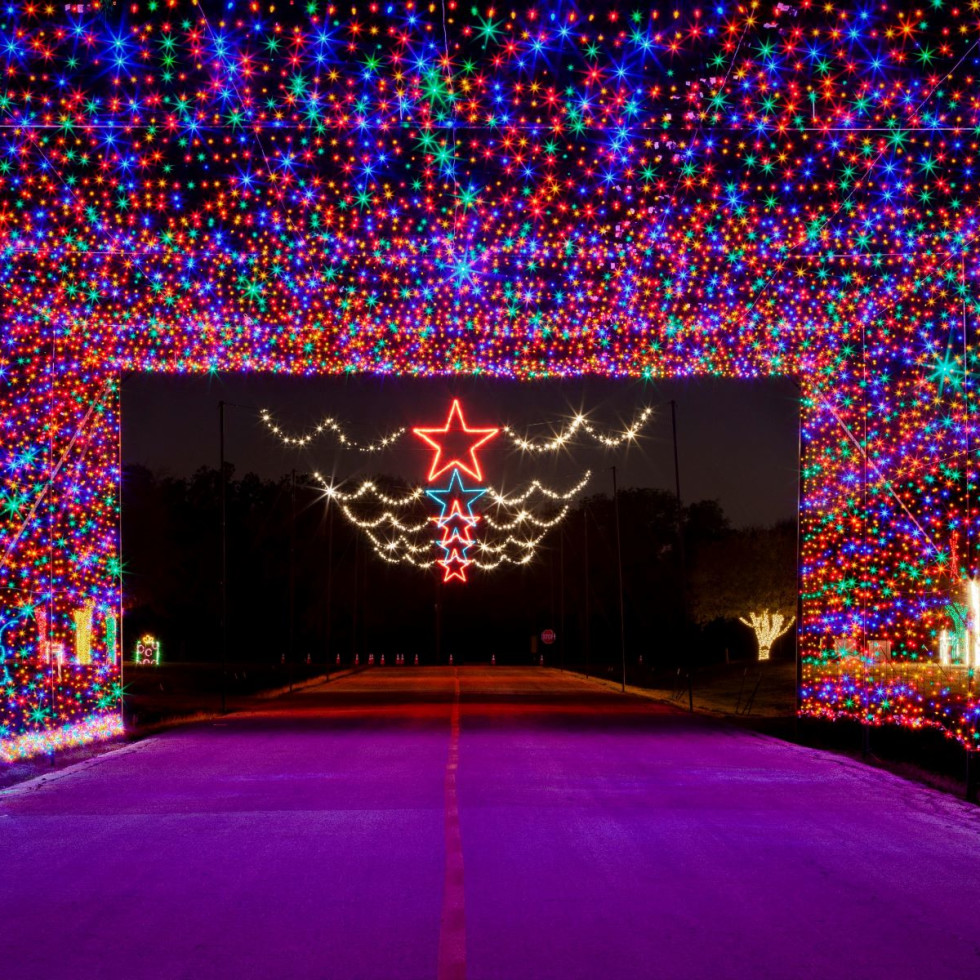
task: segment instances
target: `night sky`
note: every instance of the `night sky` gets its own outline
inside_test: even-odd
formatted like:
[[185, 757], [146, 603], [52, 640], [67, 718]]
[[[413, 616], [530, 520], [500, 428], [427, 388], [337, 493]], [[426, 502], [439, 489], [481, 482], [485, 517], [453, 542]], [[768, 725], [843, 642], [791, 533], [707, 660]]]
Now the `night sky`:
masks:
[[394, 449], [374, 456], [341, 449], [329, 434], [303, 451], [283, 446], [259, 420], [259, 409], [269, 409], [286, 431], [301, 433], [327, 414], [343, 421], [350, 435], [367, 441], [402, 426], [443, 426], [453, 397], [460, 396], [469, 426], [508, 425], [531, 437], [546, 437], [578, 410], [584, 410], [599, 428], [617, 428], [628, 422], [647, 404], [658, 408], [634, 447], [601, 451], [585, 436], [564, 453], [528, 456], [513, 449], [502, 436], [480, 453], [489, 485], [510, 492], [536, 478], [562, 489], [574, 484], [588, 468], [594, 475], [585, 493], [610, 493], [612, 464], [616, 466], [619, 487], [674, 487], [669, 400], [676, 399], [682, 499], [687, 503], [702, 499], [718, 499], [735, 526], [770, 523], [795, 516], [797, 503], [798, 389], [790, 379], [746, 381], [707, 378], [648, 382], [588, 378], [565, 381], [517, 382], [465, 377], [429, 379], [385, 378], [370, 376], [302, 378], [262, 375], [218, 375], [207, 377], [132, 375], [123, 387], [123, 461], [174, 475], [188, 475], [201, 466], [218, 466], [218, 400], [235, 403], [226, 407], [226, 457], [239, 476], [251, 471], [268, 478], [317, 470], [338, 480], [384, 473], [418, 484], [424, 482], [432, 451], [408, 433]]

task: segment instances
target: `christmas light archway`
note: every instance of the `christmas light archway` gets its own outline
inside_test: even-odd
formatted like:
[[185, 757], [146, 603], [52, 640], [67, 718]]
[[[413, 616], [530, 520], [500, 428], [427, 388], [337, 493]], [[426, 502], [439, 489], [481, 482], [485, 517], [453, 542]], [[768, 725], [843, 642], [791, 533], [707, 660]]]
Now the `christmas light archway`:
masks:
[[453, 374], [517, 377], [795, 376], [801, 383], [803, 711], [824, 717], [938, 727], [968, 745], [978, 745], [977, 638], [977, 275], [980, 30], [972, 7], [794, 3], [765, 9], [726, 0], [702, 7], [654, 2], [638, 9], [589, 2], [508, 8], [402, 2], [351, 8], [316, 2], [280, 9], [252, 0], [158, 0], [106, 7], [94, 1], [61, 8], [11, 2], [0, 17], [0, 623], [3, 689], [0, 753], [9, 758], [117, 730], [121, 558], [117, 528], [119, 379], [124, 371]]

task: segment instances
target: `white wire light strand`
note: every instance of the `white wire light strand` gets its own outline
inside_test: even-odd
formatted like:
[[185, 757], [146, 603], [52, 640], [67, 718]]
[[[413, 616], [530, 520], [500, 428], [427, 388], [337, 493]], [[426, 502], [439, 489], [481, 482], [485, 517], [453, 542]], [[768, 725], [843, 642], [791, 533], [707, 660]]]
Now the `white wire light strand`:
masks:
[[[504, 426], [500, 429], [511, 441], [514, 447], [522, 451], [535, 453], [558, 452], [573, 444], [581, 431], [607, 450], [617, 448], [625, 443], [635, 441], [654, 414], [654, 408], [647, 406], [638, 413], [627, 427], [602, 431], [590, 422], [585, 414], [581, 413], [573, 417], [572, 421], [551, 438], [535, 440], [522, 436], [511, 426]], [[276, 423], [271, 411], [263, 410], [259, 415], [266, 428], [286, 446], [304, 449], [324, 434], [333, 435], [340, 447], [366, 453], [377, 453], [391, 448], [409, 431], [409, 427], [401, 427], [372, 442], [362, 442], [351, 437], [340, 422], [332, 416], [325, 417], [303, 435], [290, 434]]]
[[564, 492], [555, 491], [547, 487], [538, 480], [534, 480], [524, 492], [517, 492], [507, 495], [501, 493], [492, 487], [487, 487], [487, 495], [500, 507], [511, 507], [522, 504], [529, 499], [536, 493], [556, 501], [568, 501], [572, 499], [582, 491], [591, 479], [591, 471], [586, 471], [582, 479], [575, 486]]
[[275, 422], [271, 413], [264, 409], [260, 414], [260, 418], [270, 432], [278, 438], [284, 445], [295, 448], [302, 448], [309, 445], [322, 435], [332, 434], [341, 447], [356, 450], [363, 453], [377, 453], [390, 448], [397, 443], [408, 430], [408, 427], [402, 427], [373, 442], [363, 443], [349, 436], [339, 421], [332, 417], [325, 417], [304, 435], [293, 435], [286, 432]]
[[616, 448], [624, 443], [634, 441], [653, 415], [654, 409], [648, 406], [643, 408], [626, 428], [618, 431], [613, 435], [600, 431], [590, 422], [585, 414], [579, 414], [574, 417], [571, 423], [550, 439], [534, 440], [520, 436], [511, 426], [505, 426], [501, 429], [511, 440], [515, 446], [523, 451], [538, 453], [559, 451], [572, 443], [580, 430], [584, 432], [596, 442], [605, 448]]

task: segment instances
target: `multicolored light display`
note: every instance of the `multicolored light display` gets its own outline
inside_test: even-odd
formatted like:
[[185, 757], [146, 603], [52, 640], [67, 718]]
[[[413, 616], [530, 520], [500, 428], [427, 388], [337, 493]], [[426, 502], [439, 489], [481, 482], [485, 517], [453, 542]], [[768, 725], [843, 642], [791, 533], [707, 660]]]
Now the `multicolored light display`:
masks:
[[137, 641], [134, 649], [133, 658], [134, 663], [141, 666], [159, 666], [161, 662], [161, 641], [152, 634], [147, 633], [141, 636]]
[[500, 430], [494, 427], [472, 428], [466, 424], [460, 403], [457, 398], [452, 403], [445, 425], [440, 428], [414, 428], [413, 433], [436, 451], [426, 480], [431, 483], [447, 472], [451, 475], [445, 488], [428, 488], [426, 495], [440, 506], [440, 514], [433, 520], [441, 535], [435, 544], [443, 553], [436, 563], [444, 569], [444, 581], [466, 581], [466, 568], [474, 562], [469, 553], [476, 542], [471, 533], [480, 519], [473, 511], [473, 505], [488, 492], [485, 487], [467, 487], [463, 481], [463, 473], [480, 482], [484, 477], [477, 456], [477, 450], [497, 436]]
[[[435, 563], [443, 568], [444, 581], [466, 581], [465, 569], [473, 564], [483, 570], [530, 563], [545, 534], [523, 538], [507, 532], [533, 527], [543, 531], [558, 525], [568, 513], [568, 502], [584, 489], [592, 475], [588, 472], [571, 490], [557, 491], [534, 479], [524, 490], [503, 494], [491, 487], [466, 486], [463, 475], [483, 481], [483, 474], [476, 451], [502, 431], [513, 432], [508, 428], [470, 428], [465, 421], [459, 399], [453, 401], [443, 428], [415, 428], [410, 431], [435, 451], [428, 473], [429, 484], [442, 477], [448, 481], [445, 487], [417, 487], [393, 497], [368, 478], [349, 491], [325, 481], [320, 473], [313, 472], [327, 499], [336, 504], [347, 521], [366, 535], [377, 555], [389, 563], [405, 562], [421, 569], [431, 568], [433, 545], [436, 552]], [[332, 430], [342, 447], [374, 452], [392, 445], [398, 434], [367, 445], [348, 437], [345, 431], [334, 419], [327, 419], [315, 431]], [[636, 437], [634, 426], [614, 435], [604, 434], [586, 422], [586, 432], [610, 449]], [[563, 432], [549, 441], [533, 443], [513, 437], [516, 445], [538, 451], [567, 449], [573, 435]], [[285, 445], [301, 448], [309, 444], [309, 436], [287, 436], [266, 411], [261, 416], [267, 426]], [[535, 496], [564, 505], [546, 517], [540, 517], [528, 508], [527, 500]], [[427, 497], [439, 505], [439, 515], [411, 522], [411, 512]], [[362, 517], [349, 505], [366, 498], [380, 503], [384, 509]], [[495, 532], [491, 540], [477, 540], [471, 533], [480, 519]], [[498, 515], [473, 513], [473, 505], [487, 495]], [[429, 536], [433, 521], [439, 534], [434, 540]], [[476, 546], [481, 557], [470, 557], [470, 550]]]
[[[445, 0], [445, 4], [151, 0], [47, 6], [13, 0], [0, 10], [0, 638], [3, 672], [0, 746], [16, 753], [102, 733], [117, 709], [118, 651], [109, 618], [120, 615], [118, 389], [123, 371], [456, 374], [518, 377], [794, 376], [801, 382], [803, 711], [816, 716], [939, 727], [966, 744], [978, 745], [980, 709], [971, 667], [940, 663], [940, 636], [964, 633], [949, 612], [977, 570], [977, 278], [980, 10], [975, 2], [862, 2], [597, 4], [568, 2], [500, 7]], [[53, 650], [87, 650], [87, 662], [54, 666]]]

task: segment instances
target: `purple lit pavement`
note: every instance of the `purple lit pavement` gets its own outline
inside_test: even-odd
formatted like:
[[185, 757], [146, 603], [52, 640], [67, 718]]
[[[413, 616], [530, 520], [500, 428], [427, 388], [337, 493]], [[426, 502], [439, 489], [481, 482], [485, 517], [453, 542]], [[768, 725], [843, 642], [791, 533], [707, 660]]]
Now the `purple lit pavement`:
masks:
[[980, 809], [854, 762], [725, 727], [552, 670], [490, 668], [420, 669], [386, 666], [271, 702], [260, 712], [179, 728], [0, 794], [0, 976], [3, 980], [292, 978], [448, 980], [623, 980], [627, 978], [936, 978], [970, 980], [980, 976]]

